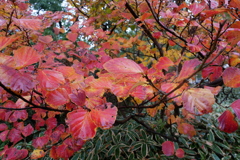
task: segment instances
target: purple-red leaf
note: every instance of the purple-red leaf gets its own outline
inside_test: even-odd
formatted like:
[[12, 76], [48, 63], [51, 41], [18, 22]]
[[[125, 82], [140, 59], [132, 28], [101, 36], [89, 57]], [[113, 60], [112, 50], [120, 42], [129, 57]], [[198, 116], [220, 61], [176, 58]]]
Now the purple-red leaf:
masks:
[[240, 99], [239, 99], [235, 101], [229, 106], [232, 107], [235, 113], [239, 120], [240, 118]]
[[228, 133], [232, 133], [236, 131], [238, 128], [238, 124], [236, 120], [235, 121], [235, 117], [231, 111], [227, 110], [218, 118], [219, 124], [219, 129], [224, 132]]
[[224, 84], [229, 87], [236, 88], [240, 87], [240, 69], [239, 69], [235, 67], [231, 67], [227, 68], [225, 71], [224, 69], [223, 76], [222, 74]]

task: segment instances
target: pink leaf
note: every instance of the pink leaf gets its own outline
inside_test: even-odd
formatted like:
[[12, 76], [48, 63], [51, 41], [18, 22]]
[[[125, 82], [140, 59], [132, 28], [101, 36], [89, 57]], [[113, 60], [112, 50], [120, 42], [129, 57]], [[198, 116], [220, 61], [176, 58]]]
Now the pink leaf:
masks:
[[65, 88], [60, 88], [56, 89], [52, 91], [48, 91], [46, 97], [46, 101], [51, 107], [56, 108], [59, 106], [63, 105], [69, 102], [69, 99], [68, 94]]
[[23, 136], [26, 137], [32, 134], [34, 130], [34, 129], [29, 123], [28, 125], [24, 127], [22, 131], [21, 131]]
[[219, 124], [219, 129], [224, 132], [228, 133], [232, 133], [236, 131], [238, 129], [238, 125], [237, 121], [236, 121], [234, 116], [232, 112], [228, 110], [227, 110], [218, 118]]
[[160, 57], [156, 65], [156, 69], [160, 70], [163, 69], [168, 70], [168, 67], [175, 65], [174, 64], [169, 58], [165, 57], [161, 57], [161, 59]]
[[166, 142], [162, 143], [162, 150], [164, 154], [164, 155], [168, 156], [172, 156], [174, 153], [174, 148], [175, 150], [174, 143], [170, 141], [164, 141]]
[[201, 63], [198, 59], [191, 59], [193, 60], [185, 61], [179, 75], [176, 80], [178, 82], [182, 81], [183, 80], [191, 75], [195, 72], [195, 68]]
[[229, 106], [233, 108], [231, 109], [233, 109], [235, 113], [239, 120], [240, 118], [240, 99], [239, 99], [235, 101]]
[[55, 117], [50, 117], [52, 118], [48, 118], [46, 121], [47, 129], [54, 129], [57, 125], [57, 119]]
[[70, 41], [75, 42], [78, 36], [78, 34], [77, 33], [73, 33], [69, 32], [66, 36], [66, 39], [67, 37]]
[[116, 59], [112, 59], [107, 62], [103, 65], [104, 69], [106, 69], [108, 72], [117, 74], [122, 73], [129, 74], [142, 73], [144, 72], [142, 68], [135, 62], [129, 59], [123, 58], [114, 58]]
[[81, 108], [77, 110], [75, 110], [67, 114], [67, 119], [66, 121], [69, 127], [69, 131], [73, 136], [73, 137], [82, 139], [83, 140], [87, 140], [92, 138], [96, 135], [96, 131], [97, 127], [95, 123], [93, 122], [91, 117], [90, 112], [87, 111]]
[[8, 127], [5, 123], [1, 123], [0, 126], [0, 131], [4, 131], [4, 130], [8, 129]]
[[22, 27], [26, 29], [34, 30], [38, 30], [41, 29], [42, 21], [39, 19], [19, 19], [13, 18], [13, 20], [17, 25]]
[[47, 44], [53, 41], [52, 36], [48, 35], [46, 36], [39, 36], [38, 40], [43, 43], [46, 44]]
[[79, 106], [83, 106], [85, 104], [86, 96], [84, 91], [80, 90], [75, 94], [76, 93], [71, 93], [69, 96], [72, 102]]
[[42, 88], [46, 88], [48, 90], [53, 90], [57, 89], [60, 85], [61, 84], [65, 83], [65, 79], [62, 74], [62, 73], [57, 71], [51, 70], [38, 70], [37, 79], [39, 81], [40, 85]]
[[25, 67], [34, 63], [38, 62], [40, 58], [40, 55], [31, 47], [23, 46], [25, 47], [22, 47], [18, 49], [13, 51], [14, 55], [14, 58], [16, 63], [16, 67], [17, 69]]
[[7, 46], [11, 44], [16, 40], [19, 38], [2, 37], [0, 37], [0, 51], [6, 47]]
[[39, 148], [39, 149], [44, 147], [49, 141], [49, 137], [47, 136], [41, 136], [43, 137], [38, 137], [34, 139], [33, 138], [32, 145], [34, 148]]
[[8, 135], [8, 139], [11, 141], [9, 142], [13, 142], [15, 144], [24, 138], [21, 136], [21, 132], [18, 130], [14, 128], [12, 128], [9, 133]]
[[214, 96], [211, 92], [210, 90], [206, 89], [197, 88], [194, 88], [187, 90], [183, 92], [182, 97], [183, 103], [183, 107], [188, 111], [193, 114], [197, 115], [201, 115], [206, 114], [212, 112], [212, 106], [215, 102], [215, 100]]

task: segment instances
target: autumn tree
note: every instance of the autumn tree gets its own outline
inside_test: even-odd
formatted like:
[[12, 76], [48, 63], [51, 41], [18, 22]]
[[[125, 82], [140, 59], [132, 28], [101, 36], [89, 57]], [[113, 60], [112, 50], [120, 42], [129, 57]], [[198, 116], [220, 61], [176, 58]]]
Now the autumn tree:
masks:
[[[33, 14], [29, 3], [24, 0], [0, 0], [0, 91], [1, 95], [0, 118], [0, 139], [3, 145], [0, 154], [1, 158], [9, 160], [30, 158], [36, 159], [48, 156], [54, 159], [67, 159], [71, 157], [82, 148], [84, 144], [94, 138], [98, 132], [133, 121], [141, 127], [135, 130], [135, 134], [144, 137], [147, 132], [153, 136], [158, 147], [156, 158], [171, 156], [177, 158], [187, 157], [194, 146], [184, 145], [185, 138], [194, 143], [200, 143], [204, 151], [204, 142], [216, 150], [216, 145], [208, 140], [201, 143], [200, 138], [204, 136], [204, 124], [199, 122], [199, 118], [213, 115], [220, 107], [221, 113], [215, 118], [217, 123], [211, 126], [218, 135], [224, 133], [235, 133], [238, 129], [238, 120], [240, 116], [240, 109], [239, 100], [234, 93], [240, 86], [239, 52], [240, 32], [240, 2], [236, 0], [194, 0], [190, 1], [138, 0], [103, 0], [99, 1], [85, 0], [68, 0], [69, 7], [62, 11], [47, 11], [38, 15]], [[147, 153], [147, 143], [139, 145], [144, 153], [144, 158], [151, 158]], [[134, 154], [126, 154], [124, 159], [139, 158]], [[235, 98], [228, 106], [223, 102], [229, 99], [231, 95]], [[227, 87], [230, 91], [223, 98], [219, 98]], [[70, 25], [56, 25], [61, 21], [65, 21]], [[54, 35], [46, 34], [49, 29], [53, 31]], [[210, 140], [214, 141], [210, 130], [209, 134]]]

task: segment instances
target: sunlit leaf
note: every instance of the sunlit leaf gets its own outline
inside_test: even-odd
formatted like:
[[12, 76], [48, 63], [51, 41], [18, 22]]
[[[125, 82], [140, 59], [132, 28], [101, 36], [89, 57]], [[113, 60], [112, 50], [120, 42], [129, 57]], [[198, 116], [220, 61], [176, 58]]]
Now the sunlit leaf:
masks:
[[175, 146], [174, 148], [174, 143], [170, 141], [164, 141], [166, 142], [162, 143], [162, 150], [164, 154], [164, 155], [168, 156], [172, 156], [174, 154]]
[[215, 99], [213, 94], [212, 94], [210, 90], [206, 89], [197, 88], [194, 88], [187, 90], [182, 94], [183, 106], [186, 110], [193, 114], [197, 115], [201, 115], [206, 114], [212, 112], [212, 106], [215, 102]]
[[51, 106], [54, 108], [56, 108], [61, 105], [63, 105], [69, 102], [69, 97], [67, 92], [65, 88], [59, 88], [57, 89], [56, 89], [52, 91], [48, 91], [46, 95], [46, 102]]
[[72, 102], [79, 106], [83, 106], [85, 103], [86, 99], [86, 95], [84, 91], [83, 90], [79, 90], [75, 93], [71, 93], [69, 96]]
[[19, 38], [4, 37], [0, 37], [0, 51], [6, 47], [7, 46], [11, 44]]
[[37, 159], [41, 158], [45, 156], [45, 154], [44, 150], [39, 149], [35, 149], [31, 154], [31, 157], [29, 158], [33, 159]]
[[69, 127], [69, 132], [74, 136], [72, 137], [83, 139], [81, 140], [86, 140], [90, 139], [94, 137], [96, 133], [97, 126], [93, 121], [91, 117], [91, 115], [88, 111], [81, 108], [77, 110], [75, 110], [67, 114], [67, 119], [66, 121]]
[[62, 74], [62, 73], [57, 71], [51, 70], [49, 70], [45, 69], [47, 70], [38, 70], [37, 79], [39, 82], [42, 88], [45, 88], [49, 90], [53, 90], [59, 87], [61, 83], [62, 84], [65, 83], [65, 79]]
[[157, 62], [155, 67], [157, 67], [155, 68], [159, 70], [163, 69], [168, 70], [168, 67], [172, 66], [175, 64], [167, 57], [162, 57], [160, 58], [159, 58], [158, 62]]
[[222, 113], [222, 115], [218, 118], [219, 124], [219, 129], [224, 132], [228, 133], [232, 133], [236, 131], [238, 128], [238, 124], [236, 120], [235, 121], [235, 117], [231, 111], [227, 110], [226, 111]]
[[91, 110], [91, 117], [95, 124], [99, 127], [104, 128], [102, 129], [107, 129], [111, 128], [114, 123], [116, 119], [117, 113], [117, 107], [112, 105], [111, 103], [106, 103], [106, 104], [99, 106], [98, 106]]
[[133, 74], [138, 73], [142, 73], [144, 72], [142, 68], [135, 62], [129, 59], [123, 58], [114, 58], [116, 59], [112, 59], [107, 62], [103, 65], [104, 69], [106, 69], [108, 72], [113, 73], [120, 74], [118, 73]]
[[53, 41], [53, 39], [51, 35], [46, 35], [48, 36], [39, 36], [38, 39], [39, 41], [45, 44], [47, 44]]
[[14, 59], [16, 63], [16, 67], [17, 69], [22, 68], [37, 62], [39, 61], [41, 56], [31, 47], [23, 46], [25, 47], [18, 48], [18, 49], [13, 51], [14, 55]]
[[240, 69], [235, 67], [231, 67], [227, 68], [225, 71], [224, 69], [223, 76], [222, 74], [224, 84], [229, 87], [236, 88], [240, 87]]
[[42, 28], [41, 27], [42, 21], [39, 19], [19, 19], [13, 18], [13, 21], [18, 25], [26, 29], [34, 30], [38, 30]]

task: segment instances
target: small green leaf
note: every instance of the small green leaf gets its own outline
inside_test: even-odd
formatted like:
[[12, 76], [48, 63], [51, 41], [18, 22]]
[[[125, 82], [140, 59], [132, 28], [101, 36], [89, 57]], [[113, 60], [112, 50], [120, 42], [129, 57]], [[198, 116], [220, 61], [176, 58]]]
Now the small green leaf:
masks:
[[196, 155], [197, 153], [195, 151], [191, 150], [184, 149], [185, 153], [191, 155]]
[[212, 158], [215, 160], [220, 160], [220, 158], [214, 153], [212, 153]]
[[117, 147], [118, 146], [115, 145], [111, 146], [111, 147], [108, 152], [107, 155], [108, 157], [112, 155], [115, 151]]
[[188, 148], [189, 146], [188, 142], [184, 139], [186, 138], [180, 137], [179, 136], [179, 140], [182, 144], [183, 143], [184, 146]]
[[217, 129], [214, 130], [214, 131], [218, 138], [222, 139], [220, 140], [225, 140], [225, 137], [224, 137], [222, 132]]
[[148, 154], [148, 145], [146, 144], [142, 144], [141, 148], [141, 152], [144, 157], [146, 157]]
[[218, 154], [225, 155], [225, 154], [221, 149], [220, 147], [214, 144], [213, 143], [212, 150]]
[[135, 151], [139, 149], [142, 145], [142, 143], [137, 143], [129, 150], [131, 151]]
[[145, 131], [146, 130], [141, 129], [140, 132], [141, 139], [147, 140], [147, 135]]
[[212, 141], [211, 142], [215, 141], [214, 132], [213, 134], [212, 130], [210, 130], [208, 136], [208, 141]]
[[135, 159], [134, 153], [132, 153], [128, 156], [128, 160], [132, 160]]
[[116, 158], [118, 159], [120, 156], [121, 151], [120, 148], [116, 148], [115, 153]]

